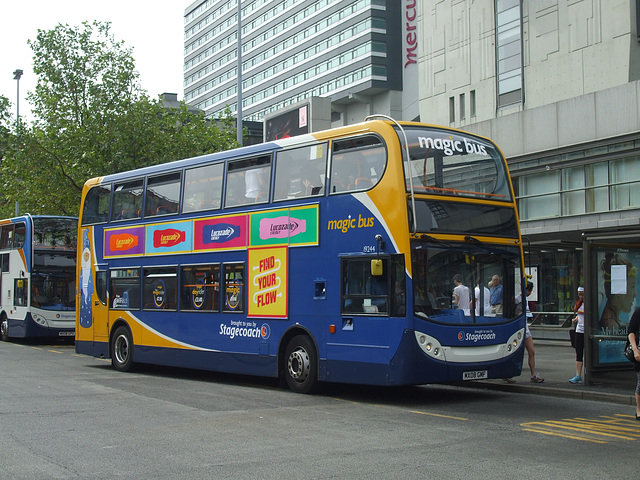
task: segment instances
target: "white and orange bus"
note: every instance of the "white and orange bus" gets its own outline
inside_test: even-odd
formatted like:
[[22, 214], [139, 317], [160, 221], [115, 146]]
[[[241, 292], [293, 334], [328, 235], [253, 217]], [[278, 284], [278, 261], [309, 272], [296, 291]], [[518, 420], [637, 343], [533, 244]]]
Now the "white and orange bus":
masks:
[[26, 215], [0, 221], [0, 331], [3, 342], [13, 338], [46, 337], [73, 337], [75, 333], [75, 320], [76, 238], [79, 219], [72, 217], [48, 216], [26, 214]]

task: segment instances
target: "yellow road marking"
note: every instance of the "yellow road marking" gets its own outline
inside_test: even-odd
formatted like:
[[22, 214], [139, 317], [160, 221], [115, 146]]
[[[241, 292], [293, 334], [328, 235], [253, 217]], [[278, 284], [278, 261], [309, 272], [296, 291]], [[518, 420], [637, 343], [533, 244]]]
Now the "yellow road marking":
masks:
[[48, 351], [54, 353], [61, 354], [64, 353], [56, 350], [53, 350], [49, 349]]
[[616, 416], [602, 416], [597, 419], [578, 418], [558, 420], [551, 420], [540, 422], [530, 422], [521, 424], [524, 431], [556, 436], [597, 443], [608, 443], [608, 440], [621, 440], [632, 441], [640, 439], [640, 432], [630, 420], [632, 417], [628, 415], [616, 414]]
[[544, 430], [540, 430], [528, 428], [523, 428], [524, 431], [539, 433], [552, 436], [556, 436], [566, 438], [579, 440], [584, 441], [601, 444], [605, 444], [609, 442], [604, 441], [575, 436], [571, 435], [563, 434], [556, 433]]
[[411, 413], [419, 414], [424, 415], [439, 417], [457, 420], [464, 421], [468, 421], [469, 419], [468, 418], [458, 417], [440, 414], [418, 411], [411, 411]]

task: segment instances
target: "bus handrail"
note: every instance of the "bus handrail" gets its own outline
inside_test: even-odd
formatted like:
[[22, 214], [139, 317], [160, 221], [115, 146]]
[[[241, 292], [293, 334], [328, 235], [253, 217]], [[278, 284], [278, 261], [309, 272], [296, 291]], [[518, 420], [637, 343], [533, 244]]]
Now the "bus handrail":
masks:
[[470, 194], [489, 197], [506, 198], [506, 195], [500, 194], [487, 193], [471, 191], [460, 190], [453, 188], [445, 188], [430, 186], [417, 186], [416, 189], [425, 191], [432, 190], [435, 192], [448, 193], [455, 195], [464, 194]]
[[396, 120], [389, 116], [382, 114], [374, 114], [366, 117], [364, 121], [366, 122], [375, 118], [382, 118], [394, 123], [398, 127], [402, 134], [404, 139], [404, 145], [402, 146], [403, 164], [404, 162], [405, 151], [406, 153], [409, 174], [410, 192], [411, 196], [412, 210], [412, 233], [415, 235], [417, 231], [415, 200], [413, 181], [413, 176], [411, 164], [408, 154], [408, 141], [404, 129]]

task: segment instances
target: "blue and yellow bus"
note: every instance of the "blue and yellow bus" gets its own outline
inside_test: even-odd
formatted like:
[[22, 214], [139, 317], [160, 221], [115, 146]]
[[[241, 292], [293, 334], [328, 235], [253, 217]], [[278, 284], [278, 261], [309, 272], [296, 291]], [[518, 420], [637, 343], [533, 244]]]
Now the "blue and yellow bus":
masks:
[[[517, 212], [506, 162], [498, 148], [489, 140], [460, 131], [418, 123], [399, 123], [389, 118], [369, 118], [364, 123], [91, 179], [83, 188], [78, 243], [76, 352], [110, 359], [117, 370], [127, 371], [137, 362], [284, 378], [295, 392], [310, 392], [321, 382], [400, 385], [511, 377], [521, 374], [525, 319], [514, 303], [522, 285], [522, 249]], [[495, 274], [500, 278], [504, 298], [498, 309], [483, 308], [489, 290], [484, 288]], [[469, 305], [452, 302], [455, 275], [468, 290]]]
[[74, 338], [76, 323], [75, 307], [76, 291], [76, 251], [78, 219], [74, 217], [26, 215], [0, 221], [0, 337], [4, 341], [14, 338], [45, 337], [59, 337]]

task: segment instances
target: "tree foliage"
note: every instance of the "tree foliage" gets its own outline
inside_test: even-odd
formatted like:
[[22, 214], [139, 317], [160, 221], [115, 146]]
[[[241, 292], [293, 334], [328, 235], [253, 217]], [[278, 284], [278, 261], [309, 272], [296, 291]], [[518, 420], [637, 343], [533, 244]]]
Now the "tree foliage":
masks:
[[87, 179], [127, 170], [236, 147], [235, 132], [229, 112], [217, 122], [209, 122], [202, 113], [192, 114], [184, 103], [177, 109], [166, 109], [160, 98], [153, 100], [140, 88], [131, 49], [110, 35], [110, 23], [86, 22], [79, 26], [59, 25], [48, 31], [39, 30], [35, 41], [29, 42], [34, 54], [34, 72], [38, 78], [35, 90], [28, 94], [35, 119], [28, 125], [21, 121], [15, 129], [14, 139], [2, 163], [2, 186], [9, 205], [19, 201], [21, 211], [33, 213], [78, 215], [82, 186]]
[[10, 123], [11, 122], [10, 101], [4, 96], [0, 95], [0, 159], [1, 161], [8, 149], [8, 145], [11, 138]]

